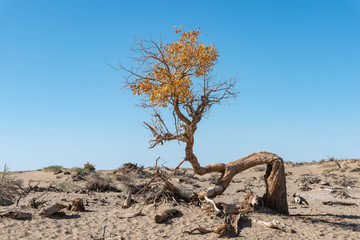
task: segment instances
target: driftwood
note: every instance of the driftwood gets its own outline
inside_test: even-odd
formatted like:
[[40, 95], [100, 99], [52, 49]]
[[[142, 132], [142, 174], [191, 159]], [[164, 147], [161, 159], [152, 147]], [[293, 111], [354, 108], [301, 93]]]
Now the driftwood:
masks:
[[160, 223], [165, 221], [169, 218], [172, 217], [177, 214], [181, 212], [180, 211], [176, 209], [170, 209], [163, 211], [160, 215], [156, 215], [154, 218], [154, 219], [156, 223]]
[[142, 214], [142, 210], [139, 211], [126, 213], [121, 215], [116, 216], [121, 219], [127, 218], [131, 218], [139, 216], [143, 215]]
[[129, 208], [131, 204], [131, 200], [132, 190], [133, 189], [129, 188], [127, 196], [125, 202], [123, 203], [122, 208]]
[[39, 215], [47, 217], [50, 217], [54, 215], [54, 214], [67, 207], [67, 206], [57, 203], [49, 207], [42, 209], [39, 213]]
[[325, 205], [332, 205], [330, 206], [335, 205], [351, 206], [357, 206], [357, 204], [355, 203], [344, 202], [336, 201], [323, 201], [322, 203]]
[[274, 219], [270, 222], [260, 221], [256, 220], [252, 220], [252, 222], [255, 222], [264, 226], [271, 228], [275, 228], [283, 231], [288, 233], [292, 233], [292, 230], [287, 226], [285, 224]]
[[32, 215], [29, 213], [21, 212], [7, 211], [9, 212], [2, 213], [1, 212], [0, 217], [5, 217], [15, 219], [19, 219], [23, 220], [26, 219], [30, 219]]

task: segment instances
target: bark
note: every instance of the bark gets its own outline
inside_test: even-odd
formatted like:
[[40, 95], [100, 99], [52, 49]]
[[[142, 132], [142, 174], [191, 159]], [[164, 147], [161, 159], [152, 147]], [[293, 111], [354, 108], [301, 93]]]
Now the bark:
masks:
[[[187, 151], [187, 160], [191, 163], [195, 173], [201, 175], [212, 172], [219, 172], [223, 174], [218, 180], [215, 186], [208, 189], [206, 196], [210, 198], [213, 198], [223, 193], [229, 185], [234, 176], [239, 173], [252, 167], [262, 164], [267, 164], [267, 168], [265, 176], [266, 187], [266, 191], [263, 197], [264, 205], [280, 213], [288, 215], [289, 214], [286, 194], [286, 185], [284, 165], [283, 160], [275, 154], [267, 152], [257, 152], [237, 160], [224, 164], [221, 163], [209, 165], [202, 167], [199, 164], [195, 156], [192, 152], [192, 146], [187, 146], [186, 150]], [[202, 196], [201, 192], [199, 195]]]

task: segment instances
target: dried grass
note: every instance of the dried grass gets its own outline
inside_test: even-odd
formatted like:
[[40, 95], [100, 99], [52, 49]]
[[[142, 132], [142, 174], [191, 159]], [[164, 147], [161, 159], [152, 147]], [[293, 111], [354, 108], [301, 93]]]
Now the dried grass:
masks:
[[17, 200], [23, 195], [25, 194], [25, 191], [22, 187], [22, 181], [11, 177], [6, 174], [7, 168], [5, 164], [4, 169], [4, 170], [0, 179], [0, 205], [3, 206], [7, 206], [13, 204]]

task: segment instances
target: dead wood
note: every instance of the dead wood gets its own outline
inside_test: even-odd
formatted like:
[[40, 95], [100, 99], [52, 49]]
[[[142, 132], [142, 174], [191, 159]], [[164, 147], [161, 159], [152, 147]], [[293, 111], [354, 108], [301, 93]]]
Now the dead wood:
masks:
[[163, 211], [160, 215], [156, 215], [154, 218], [155, 222], [158, 223], [159, 223], [163, 222], [179, 213], [180, 213], [180, 211], [176, 209], [170, 209]]
[[332, 191], [331, 189], [331, 193], [336, 199], [337, 197], [344, 198], [351, 198], [351, 197], [345, 190], [341, 189], [333, 189]]
[[67, 206], [57, 203], [49, 207], [42, 209], [39, 213], [39, 215], [47, 217], [50, 217], [54, 215], [54, 214], [67, 207]]
[[161, 170], [157, 165], [158, 159], [156, 159], [156, 163], [155, 167], [156, 171], [153, 176], [138, 194], [143, 193], [145, 198], [145, 203], [148, 204], [153, 203], [156, 208], [157, 204], [164, 202], [178, 202], [182, 200], [186, 202], [192, 201], [192, 197], [183, 191], [170, 181], [168, 176], [163, 172]]
[[217, 237], [236, 237], [239, 233], [239, 222], [242, 216], [243, 215], [239, 214], [237, 215], [231, 215], [224, 219], [225, 223], [220, 225], [209, 228], [205, 228], [201, 227], [200, 226], [189, 231], [185, 231], [184, 233], [191, 234], [195, 234], [195, 232], [204, 233], [216, 233], [220, 235]]
[[293, 197], [292, 203], [303, 205], [309, 205], [305, 198], [304, 198], [298, 194], [296, 192], [295, 194], [294, 192]]
[[215, 186], [208, 189], [206, 194], [208, 198], [213, 198], [223, 193], [229, 185], [235, 175], [249, 168], [262, 164], [267, 164], [267, 169], [264, 177], [266, 186], [266, 191], [263, 197], [264, 205], [282, 214], [289, 214], [286, 193], [286, 184], [284, 164], [283, 160], [281, 158], [274, 154], [266, 152], [256, 152], [245, 157], [226, 164], [215, 164], [202, 167], [198, 164], [197, 159], [190, 161], [196, 173], [201, 175], [212, 172], [218, 172], [222, 173]]
[[129, 208], [131, 204], [131, 200], [132, 190], [133, 189], [129, 188], [127, 196], [124, 203], [123, 202], [122, 208]]
[[78, 211], [82, 212], [85, 211], [85, 207], [82, 199], [78, 198], [77, 198], [73, 200], [71, 205], [70, 205], [66, 208], [71, 211]]
[[357, 206], [357, 204], [355, 203], [344, 202], [338, 201], [323, 201], [322, 204], [327, 205], [331, 205], [329, 206], [336, 205], [351, 206]]
[[204, 233], [215, 233], [219, 234], [223, 232], [225, 230], [226, 224], [223, 224], [209, 228], [198, 227], [188, 231], [184, 231], [184, 233], [190, 234], [194, 234], [194, 232], [199, 231], [197, 232]]
[[283, 231], [288, 233], [292, 233], [293, 232], [292, 229], [285, 225], [284, 223], [280, 222], [279, 221], [274, 219], [275, 220], [273, 220], [269, 222], [262, 221], [256, 220], [252, 220], [252, 222], [254, 222], [270, 228], [275, 228]]
[[126, 213], [125, 213], [121, 215], [117, 215], [118, 218], [122, 219], [127, 218], [131, 218], [139, 216], [143, 215], [142, 214], [142, 210], [139, 211]]
[[22, 220], [26, 219], [30, 219], [32, 215], [31, 214], [31, 213], [20, 212], [8, 211], [9, 212], [1, 213], [0, 215], [1, 217], [5, 217], [14, 219], [18, 219]]

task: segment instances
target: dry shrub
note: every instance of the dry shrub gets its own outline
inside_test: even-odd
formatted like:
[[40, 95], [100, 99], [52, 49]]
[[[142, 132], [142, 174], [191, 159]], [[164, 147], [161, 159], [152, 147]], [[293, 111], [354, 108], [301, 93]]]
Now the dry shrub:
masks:
[[147, 178], [151, 176], [151, 174], [145, 171], [143, 166], [137, 166], [137, 164], [135, 164], [128, 162], [130, 163], [126, 163], [121, 167], [116, 170], [113, 171], [113, 173], [118, 181], [124, 182], [128, 182], [130, 178]]
[[4, 170], [0, 179], [0, 205], [3, 206], [7, 206], [12, 204], [23, 195], [25, 194], [25, 190], [22, 187], [22, 180], [17, 179], [10, 177], [6, 174], [7, 169], [5, 164], [4, 169]]
[[87, 178], [87, 182], [85, 186], [85, 187], [87, 190], [103, 192], [108, 191], [118, 191], [117, 189], [111, 186], [111, 179], [109, 178], [103, 178], [96, 174], [92, 174]]
[[95, 165], [93, 165], [88, 162], [85, 164], [84, 165], [84, 169], [89, 171], [94, 172], [96, 170], [94, 166]]

